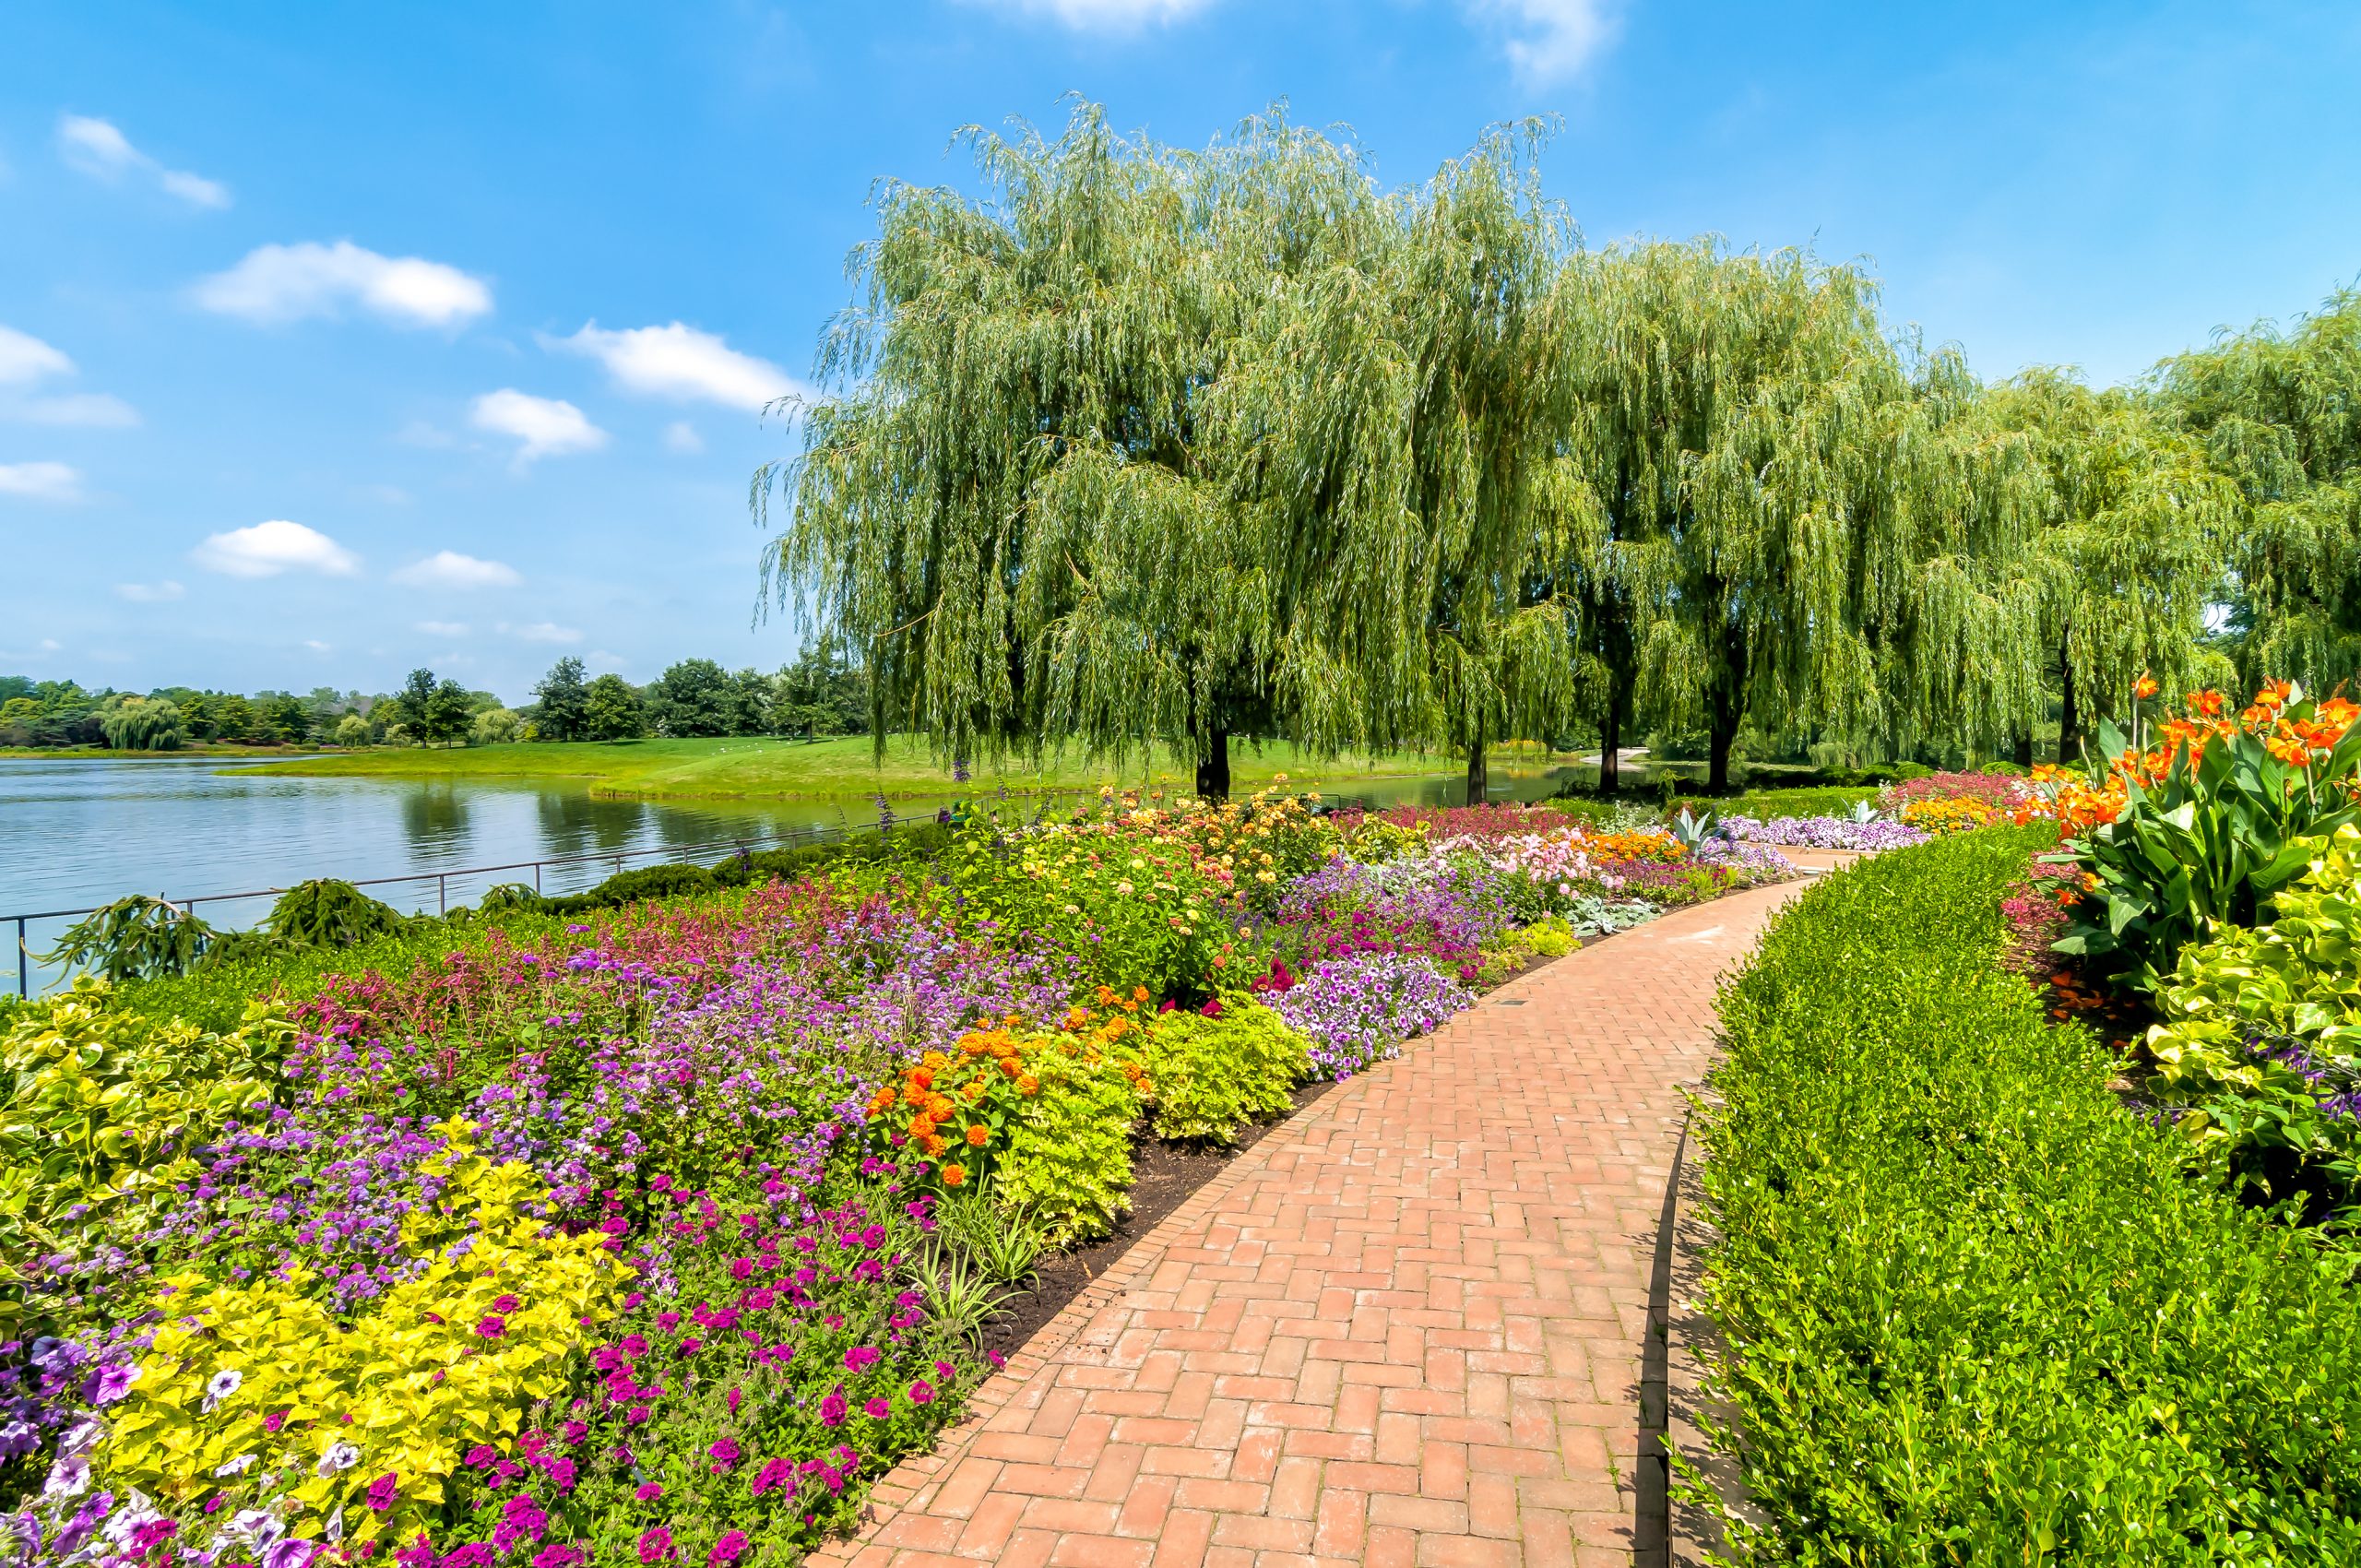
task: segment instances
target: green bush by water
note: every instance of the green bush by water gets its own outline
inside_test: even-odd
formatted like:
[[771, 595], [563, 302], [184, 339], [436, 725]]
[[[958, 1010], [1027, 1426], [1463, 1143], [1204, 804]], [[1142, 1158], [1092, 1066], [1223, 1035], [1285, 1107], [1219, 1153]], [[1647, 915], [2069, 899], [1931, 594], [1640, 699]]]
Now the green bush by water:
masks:
[[1826, 879], [1777, 924], [1722, 998], [1730, 1057], [1714, 1077], [1723, 1103], [1704, 1126], [1706, 1187], [1721, 1225], [1707, 1298], [1731, 1348], [1720, 1379], [1737, 1411], [1746, 1483], [1773, 1522], [1750, 1541], [1752, 1561], [1803, 1563], [2328, 1563], [2361, 1558], [2361, 1320], [2350, 1259], [2191, 1179], [2174, 1139], [2125, 1109], [2108, 1089], [2109, 1054], [2080, 1027], [2052, 1028], [2025, 982], [2000, 971], [1999, 898], [2041, 844], [2036, 830], [1996, 829], [1888, 855]]

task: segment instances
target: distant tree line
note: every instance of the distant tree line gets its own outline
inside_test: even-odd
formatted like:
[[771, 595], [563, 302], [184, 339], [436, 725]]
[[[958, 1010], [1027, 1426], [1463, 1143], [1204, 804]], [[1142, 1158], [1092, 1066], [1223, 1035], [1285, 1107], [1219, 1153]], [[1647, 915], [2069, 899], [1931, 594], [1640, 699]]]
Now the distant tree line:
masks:
[[273, 690], [246, 695], [174, 685], [142, 693], [87, 689], [76, 683], [0, 675], [0, 746], [25, 748], [101, 747], [128, 751], [172, 751], [193, 744], [280, 746], [482, 745], [526, 740], [621, 740], [645, 737], [786, 736], [812, 739], [866, 732], [870, 707], [866, 676], [826, 647], [814, 647], [772, 675], [746, 668], [731, 673], [711, 659], [682, 659], [644, 687], [610, 673], [589, 679], [581, 659], [563, 658], [534, 689], [534, 702], [512, 709], [494, 695], [419, 668], [393, 693], [373, 694], [320, 687], [304, 695]]

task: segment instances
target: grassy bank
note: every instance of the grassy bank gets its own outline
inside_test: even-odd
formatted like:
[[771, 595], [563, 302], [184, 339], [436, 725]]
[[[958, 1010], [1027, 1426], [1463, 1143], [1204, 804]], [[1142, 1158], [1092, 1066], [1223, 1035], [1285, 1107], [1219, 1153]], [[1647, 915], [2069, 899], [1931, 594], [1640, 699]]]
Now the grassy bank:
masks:
[[[759, 739], [657, 740], [618, 742], [528, 743], [450, 749], [380, 748], [268, 766], [257, 771], [307, 776], [577, 782], [594, 794], [635, 798], [772, 799], [838, 798], [883, 793], [892, 797], [1096, 788], [1102, 784], [1188, 790], [1193, 769], [1166, 751], [1125, 764], [1068, 756], [1039, 769], [975, 767], [971, 780], [960, 785], [916, 738], [896, 738], [880, 764], [869, 739], [857, 737], [811, 742]], [[1412, 754], [1318, 760], [1285, 743], [1261, 749], [1235, 748], [1232, 754], [1233, 785], [1240, 791], [1257, 790], [1284, 773], [1293, 787], [1347, 792], [1369, 779], [1447, 776], [1458, 770], [1450, 758]], [[1529, 748], [1496, 751], [1494, 767], [1545, 766], [1571, 760]]]

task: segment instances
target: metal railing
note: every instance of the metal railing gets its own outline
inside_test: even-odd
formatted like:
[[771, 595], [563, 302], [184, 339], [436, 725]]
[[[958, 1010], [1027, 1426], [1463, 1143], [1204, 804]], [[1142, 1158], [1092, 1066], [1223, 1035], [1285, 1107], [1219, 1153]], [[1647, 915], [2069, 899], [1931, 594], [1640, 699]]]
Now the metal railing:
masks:
[[[689, 861], [704, 857], [835, 841], [862, 831], [891, 831], [896, 819], [888, 815], [867, 826], [813, 825], [809, 826], [767, 830], [685, 845], [669, 844], [633, 849], [608, 849], [482, 866], [445, 868], [370, 878], [346, 879], [356, 888], [435, 883], [437, 915], [448, 913], [451, 880], [511, 872], [532, 872], [535, 893], [543, 891], [543, 869], [611, 864], [620, 873], [630, 861], [658, 857]], [[17, 978], [19, 996], [30, 997], [31, 956], [27, 940], [31, 921], [71, 919], [92, 914], [105, 905], [89, 908], [0, 914], [0, 926], [13, 921], [17, 952]], [[284, 886], [248, 891], [163, 898], [193, 914], [197, 905], [278, 897], [290, 890]], [[922, 823], [931, 817], [912, 817], [905, 820]]]

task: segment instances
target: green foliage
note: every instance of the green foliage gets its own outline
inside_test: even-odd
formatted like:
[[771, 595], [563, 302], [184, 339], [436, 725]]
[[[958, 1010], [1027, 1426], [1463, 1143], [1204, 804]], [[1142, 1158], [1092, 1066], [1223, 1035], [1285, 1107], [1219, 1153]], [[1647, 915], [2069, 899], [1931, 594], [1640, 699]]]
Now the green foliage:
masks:
[[75, 969], [92, 965], [108, 980], [120, 981], [185, 973], [201, 960], [217, 937], [213, 927], [170, 902], [147, 895], [132, 895], [107, 904], [68, 927], [44, 961]]
[[2294, 679], [2326, 691], [2361, 672], [2361, 292], [2347, 289], [2331, 296], [2319, 312], [2282, 331], [2269, 323], [2165, 362], [2158, 390], [2236, 492], [2242, 511], [2228, 544], [2221, 595], [2231, 607], [2230, 646], [2247, 690], [2269, 678]]
[[1231, 1000], [1216, 1017], [1178, 1010], [1158, 1017], [1138, 1036], [1139, 1059], [1147, 1073], [1151, 1096], [1151, 1126], [1159, 1138], [1230, 1144], [1248, 1123], [1282, 1114], [1293, 1107], [1291, 1089], [1311, 1075], [1308, 1041], [1275, 1012], [1252, 1002]]
[[2155, 1005], [2163, 1021], [2149, 1031], [2148, 1051], [2159, 1068], [2146, 1092], [2179, 1112], [2175, 1126], [2236, 1190], [2310, 1220], [2351, 1205], [2361, 1178], [2361, 1121], [2353, 1114], [2361, 1083], [2361, 958], [2354, 941], [2361, 927], [2361, 827], [2348, 822], [2325, 839], [2305, 841], [2308, 869], [2272, 899], [2270, 921], [2252, 928], [2225, 925], [2181, 949], [2175, 970], [2156, 988]]
[[362, 893], [350, 883], [333, 879], [318, 879], [299, 884], [279, 898], [262, 922], [262, 931], [279, 942], [300, 947], [348, 948], [404, 927], [407, 919], [391, 907]]
[[[2361, 803], [2347, 787], [2361, 771], [2361, 723], [2346, 729], [2332, 749], [2303, 764], [2273, 755], [2268, 735], [2240, 727], [2209, 741], [2192, 766], [2188, 746], [2179, 748], [2164, 780], [2152, 789], [2130, 782], [2123, 814], [2072, 842], [2072, 853], [2098, 885], [2074, 906], [2068, 934], [2056, 944], [2061, 952], [2090, 956], [2148, 990], [2176, 963], [2179, 949], [2215, 923], [2252, 925], [2261, 903], [2306, 868], [2312, 851], [2300, 841], [2361, 817]], [[2108, 724], [2102, 724], [2095, 771], [2103, 776], [2125, 752], [2125, 740]], [[2321, 706], [2299, 695], [2282, 710], [2288, 722], [2307, 726], [2317, 721]]]
[[595, 741], [634, 740], [647, 732], [647, 718], [638, 694], [618, 675], [611, 672], [597, 677], [587, 688], [583, 719], [583, 738]]
[[[55, 1327], [51, 1302], [26, 1298], [24, 1266], [60, 1248], [65, 1228], [103, 1229], [124, 1202], [169, 1192], [196, 1170], [188, 1158], [194, 1144], [230, 1118], [268, 1100], [294, 1031], [269, 1004], [251, 1005], [236, 1029], [219, 1032], [114, 1009], [104, 983], [84, 980], [69, 993], [15, 1012], [0, 1039], [0, 1066], [8, 1074], [8, 1100], [0, 1119], [0, 1339], [20, 1339], [27, 1329]], [[136, 1245], [143, 1238], [126, 1234], [123, 1244]]]
[[1046, 833], [1009, 836], [989, 818], [976, 818], [955, 832], [937, 871], [955, 894], [961, 920], [991, 922], [1002, 934], [1082, 956], [1089, 979], [1122, 991], [1143, 986], [1153, 998], [1211, 992], [1234, 932], [1220, 909], [1220, 897], [1186, 849], [1138, 835], [1111, 835], [1098, 824]]
[[562, 657], [534, 690], [536, 733], [540, 740], [567, 742], [587, 737], [588, 693], [584, 662], [575, 656]]
[[100, 711], [99, 721], [108, 745], [116, 750], [175, 750], [184, 743], [187, 737], [178, 707], [169, 700], [152, 700], [127, 695], [115, 698]]
[[1703, 1115], [1704, 1181], [1721, 1234], [1709, 1260], [1707, 1301], [1727, 1345], [1714, 1380], [1734, 1408], [1735, 1430], [1719, 1435], [1767, 1523], [1737, 1531], [1750, 1560], [1838, 1566], [1881, 1562], [2202, 1563], [2354, 1562], [2361, 1543], [2361, 1314], [2350, 1263], [2185, 1175], [2177, 1142], [2123, 1108], [2107, 1087], [2114, 1063], [2083, 1029], [2047, 1027], [2039, 997], [1998, 966], [2004, 935], [1997, 903], [2041, 845], [2040, 830], [1994, 829], [1886, 855], [1821, 881], [1774, 928], [1721, 1000], [1730, 1056], [1714, 1078], [1721, 1104]]
[[1017, 1101], [1016, 1114], [1006, 1129], [1007, 1143], [994, 1169], [994, 1190], [999, 1202], [1012, 1211], [1029, 1216], [1049, 1245], [1066, 1246], [1108, 1235], [1130, 1204], [1126, 1194], [1132, 1183], [1132, 1129], [1141, 1111], [1140, 1093], [1118, 1057], [1076, 1042], [1064, 1048], [1027, 1051], [1024, 1065], [1038, 1078], [1038, 1091]]

